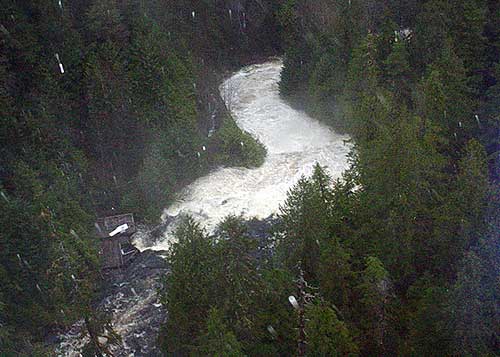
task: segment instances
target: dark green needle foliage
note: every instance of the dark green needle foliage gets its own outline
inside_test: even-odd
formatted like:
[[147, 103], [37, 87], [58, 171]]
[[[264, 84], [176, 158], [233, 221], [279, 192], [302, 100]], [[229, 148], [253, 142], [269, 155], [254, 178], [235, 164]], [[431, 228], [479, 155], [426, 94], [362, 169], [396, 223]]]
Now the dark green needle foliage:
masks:
[[[281, 262], [293, 270], [293, 261], [311, 267], [311, 261], [319, 261], [319, 274], [310, 276], [312, 283], [318, 283], [319, 293], [339, 308], [363, 355], [494, 355], [498, 349], [498, 329], [492, 325], [500, 323], [498, 311], [489, 304], [498, 292], [489, 279], [497, 273], [491, 260], [495, 249], [488, 256], [484, 249], [491, 226], [498, 228], [498, 202], [499, 107], [497, 98], [498, 76], [498, 4], [494, 1], [429, 0], [425, 1], [332, 1], [284, 1], [280, 19], [284, 27], [285, 54], [281, 94], [295, 104], [297, 97], [304, 98], [302, 106], [319, 119], [345, 128], [354, 140], [351, 170], [344, 176], [348, 191], [330, 201], [326, 206], [344, 206], [342, 223], [330, 226], [335, 216], [305, 204], [316, 196], [303, 179], [289, 195], [280, 228], [298, 222], [291, 230], [281, 230], [278, 247], [288, 248]], [[310, 238], [309, 233], [320, 243], [301, 249]], [[334, 110], [319, 106], [317, 102], [334, 104]], [[342, 191], [336, 183], [332, 190]]]
[[[95, 236], [93, 223], [98, 216], [132, 211], [140, 221], [155, 222], [176, 191], [217, 165], [259, 166], [263, 161], [266, 151], [252, 137], [239, 129], [217, 96], [222, 72], [247, 62], [251, 52], [272, 53], [277, 46], [275, 39], [256, 39], [262, 28], [274, 31], [272, 6], [252, 6], [266, 21], [262, 23], [251, 22], [243, 35], [239, 37], [237, 22], [228, 23], [226, 5], [214, 7], [209, 2], [185, 1], [166, 4], [155, 1], [21, 1], [3, 3], [0, 10], [0, 288], [0, 355], [35, 355], [45, 350], [44, 339], [66, 329], [77, 320], [87, 318], [97, 332], [105, 319], [96, 318], [93, 308], [100, 283], [98, 256], [99, 243]], [[190, 16], [192, 9], [208, 17], [194, 27]], [[208, 139], [208, 128], [213, 118], [214, 131], [224, 126], [223, 134]], [[199, 325], [204, 327], [206, 316], [202, 316]], [[218, 116], [210, 118], [216, 105]]]
[[[493, 0], [398, 0], [122, 1], [62, 1], [20, 1], [4, 3], [0, 10], [0, 350], [1, 356], [44, 356], [52, 353], [43, 342], [48, 332], [63, 330], [79, 319], [86, 321], [91, 343], [85, 349], [90, 354], [107, 353], [97, 337], [109, 326], [109, 318], [93, 311], [101, 280], [92, 223], [96, 217], [120, 211], [133, 211], [141, 221], [154, 221], [179, 189], [218, 165], [261, 166], [267, 152], [260, 143], [239, 128], [216, 95], [224, 71], [280, 50], [284, 60], [279, 92], [286, 101], [352, 137], [351, 167], [339, 180], [332, 180], [318, 164], [310, 177], [302, 177], [290, 191], [266, 240], [253, 238], [240, 217], [228, 216], [211, 236], [189, 217], [179, 226], [168, 257], [170, 269], [161, 298], [169, 313], [158, 340], [164, 353], [182, 356], [288, 356], [296, 354], [301, 307], [305, 310], [306, 356], [362, 355], [443, 356], [495, 356], [500, 346], [499, 284], [500, 86], [500, 4]], [[295, 308], [287, 301], [291, 294], [303, 302], [298, 284], [301, 270], [313, 302]]]
[[[244, 231], [231, 224], [216, 245], [223, 261], [221, 275], [212, 276], [221, 296], [214, 303], [227, 325], [220, 328], [220, 336], [234, 334], [247, 355], [293, 355], [297, 353], [298, 312], [287, 301], [289, 295], [299, 296], [297, 281], [300, 269], [316, 302], [306, 307], [307, 356], [361, 355], [444, 356], [492, 356], [498, 354], [500, 317], [498, 310], [498, 222], [499, 152], [499, 6], [497, 1], [474, 0], [330, 1], [282, 0], [277, 12], [284, 55], [280, 89], [283, 98], [328, 124], [346, 131], [352, 138], [351, 166], [341, 179], [332, 182], [324, 169], [317, 165], [311, 177], [302, 177], [289, 192], [279, 211], [272, 235], [272, 258], [263, 264], [256, 258], [251, 263], [243, 240], [237, 244], [231, 243], [231, 236], [245, 237]], [[263, 294], [254, 294], [253, 288], [259, 288]], [[234, 262], [235, 251], [242, 258]], [[197, 337], [207, 332], [201, 327]], [[248, 300], [243, 291], [253, 294]]]
[[199, 349], [200, 356], [229, 357], [241, 357], [245, 356], [242, 351], [241, 345], [237, 340], [235, 335], [227, 327], [224, 323], [222, 314], [216, 309], [214, 308], [210, 310], [206, 325], [207, 332], [201, 339], [201, 345]]
[[305, 330], [307, 334], [308, 348], [308, 355], [313, 356], [357, 356], [359, 351], [350, 334], [349, 330], [344, 322], [339, 320], [335, 311], [330, 307], [320, 304], [314, 304], [307, 308], [306, 316], [307, 320]]

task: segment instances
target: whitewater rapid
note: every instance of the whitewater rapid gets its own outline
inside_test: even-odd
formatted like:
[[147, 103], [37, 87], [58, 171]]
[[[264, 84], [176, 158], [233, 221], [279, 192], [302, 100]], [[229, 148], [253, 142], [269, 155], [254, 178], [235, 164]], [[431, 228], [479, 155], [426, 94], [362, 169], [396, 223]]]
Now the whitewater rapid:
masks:
[[[267, 156], [263, 165], [255, 169], [239, 168], [220, 168], [197, 180], [183, 190], [178, 197], [177, 201], [163, 211], [162, 219], [166, 220], [170, 216], [180, 216], [184, 214], [190, 214], [210, 232], [226, 216], [230, 214], [241, 215], [247, 218], [265, 218], [278, 211], [285, 199], [288, 191], [301, 177], [310, 175], [316, 162], [326, 167], [332, 178], [338, 178], [348, 166], [347, 157], [350, 147], [346, 142], [350, 137], [335, 133], [332, 129], [310, 117], [306, 113], [294, 109], [280, 97], [278, 86], [282, 64], [278, 59], [270, 62], [245, 67], [223, 82], [220, 91], [238, 126], [252, 135], [267, 147]], [[164, 238], [152, 246], [142, 247], [157, 250], [167, 249], [172, 239], [172, 230], [167, 230]]]
[[[177, 202], [165, 209], [162, 219], [166, 221], [169, 216], [179, 217], [189, 213], [209, 231], [213, 230], [221, 219], [230, 214], [242, 215], [247, 218], [265, 218], [276, 212], [285, 199], [288, 191], [301, 177], [310, 175], [316, 162], [326, 167], [332, 177], [337, 179], [347, 167], [347, 155], [350, 149], [347, 136], [340, 135], [305, 114], [292, 108], [280, 98], [278, 88], [282, 64], [279, 60], [262, 64], [247, 66], [222, 83], [220, 90], [238, 126], [260, 140], [267, 147], [267, 156], [263, 165], [256, 169], [236, 168], [220, 168], [197, 180], [182, 191]], [[111, 347], [116, 356], [159, 355], [155, 341], [166, 314], [159, 300], [159, 289], [167, 270], [162, 253], [144, 251], [139, 254], [130, 266], [109, 281], [99, 308], [110, 313], [115, 331], [123, 338], [122, 345]], [[81, 350], [88, 340], [84, 333], [84, 324], [81, 319], [60, 337], [54, 353], [58, 356], [72, 357], [81, 356]], [[134, 243], [141, 249], [166, 250], [172, 241], [172, 231], [179, 219], [168, 219], [171, 223], [162, 239], [152, 245], [147, 237], [152, 235], [146, 230], [140, 232]]]

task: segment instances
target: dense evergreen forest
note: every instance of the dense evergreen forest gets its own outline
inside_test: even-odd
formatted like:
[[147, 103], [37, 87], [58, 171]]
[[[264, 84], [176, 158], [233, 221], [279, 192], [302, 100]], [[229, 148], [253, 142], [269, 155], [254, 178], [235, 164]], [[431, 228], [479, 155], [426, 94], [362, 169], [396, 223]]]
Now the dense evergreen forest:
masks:
[[[312, 177], [304, 178], [291, 190], [280, 211], [270, 239], [259, 247], [236, 217], [227, 218], [214, 236], [209, 237], [190, 219], [177, 231], [178, 243], [172, 247], [170, 258], [172, 266], [164, 295], [169, 315], [162, 341], [165, 350], [175, 355], [254, 356], [287, 356], [303, 354], [297, 346], [301, 331], [305, 332], [306, 356], [389, 355], [420, 356], [494, 356], [500, 351], [499, 279], [500, 275], [499, 129], [500, 99], [500, 5], [498, 1], [442, 0], [414, 1], [327, 1], [283, 0], [278, 11], [284, 50], [284, 66], [280, 87], [282, 96], [334, 127], [349, 133], [354, 141], [350, 169], [334, 183], [319, 165]], [[296, 312], [287, 299], [292, 294], [300, 304]], [[301, 326], [300, 309], [306, 314]]]
[[[319, 165], [311, 177], [304, 177], [290, 191], [266, 240], [252, 239], [240, 217], [228, 216], [211, 236], [189, 217], [179, 227], [168, 257], [171, 271], [165, 278], [163, 300], [169, 315], [158, 342], [167, 355], [245, 356], [306, 356], [385, 355], [424, 356], [495, 356], [500, 349], [500, 1], [493, 0], [303, 0], [5, 1], [0, 11], [0, 141], [0, 354], [10, 356], [52, 355], [44, 341], [48, 332], [62, 331], [81, 318], [91, 338], [111, 329], [109, 317], [94, 310], [101, 280], [93, 222], [97, 216], [131, 210], [144, 222], [153, 222], [179, 189], [218, 165], [259, 166], [265, 158], [265, 148], [237, 127], [218, 95], [218, 84], [227, 71], [278, 53], [284, 60], [280, 91], [284, 99], [353, 138], [350, 168], [340, 180], [332, 181]], [[90, 342], [84, 355], [108, 354], [103, 346]], [[297, 302], [294, 308], [288, 298], [295, 295]]]
[[[94, 226], [96, 216], [131, 211], [144, 222], [157, 223], [162, 210], [182, 186], [219, 165], [256, 166], [264, 160], [265, 148], [237, 127], [219, 97], [218, 86], [224, 72], [260, 57], [274, 54], [278, 48], [273, 9], [267, 3], [246, 5], [256, 19], [243, 26], [242, 12], [228, 1], [63, 1], [3, 1], [0, 12], [0, 71], [2, 80], [0, 90], [0, 195], [0, 354], [33, 355], [45, 352], [41, 342], [50, 331], [63, 329], [79, 318], [85, 317], [89, 331], [102, 329], [106, 321], [106, 316], [97, 316], [92, 303], [98, 292], [100, 277]], [[271, 33], [269, 38], [256, 37], [260, 31]], [[227, 8], [234, 8], [234, 15], [230, 19]]]

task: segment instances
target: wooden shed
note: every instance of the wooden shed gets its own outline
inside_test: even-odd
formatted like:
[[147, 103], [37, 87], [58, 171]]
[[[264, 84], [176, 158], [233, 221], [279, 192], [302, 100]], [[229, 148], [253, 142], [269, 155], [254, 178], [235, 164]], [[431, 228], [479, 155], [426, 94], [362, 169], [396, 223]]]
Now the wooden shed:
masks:
[[96, 224], [97, 233], [101, 240], [101, 250], [100, 250], [103, 269], [109, 269], [120, 268], [124, 266], [126, 260], [125, 257], [130, 254], [133, 254], [136, 250], [132, 248], [130, 236], [137, 231], [133, 215], [129, 213], [130, 214], [125, 214], [106, 217], [99, 219]]

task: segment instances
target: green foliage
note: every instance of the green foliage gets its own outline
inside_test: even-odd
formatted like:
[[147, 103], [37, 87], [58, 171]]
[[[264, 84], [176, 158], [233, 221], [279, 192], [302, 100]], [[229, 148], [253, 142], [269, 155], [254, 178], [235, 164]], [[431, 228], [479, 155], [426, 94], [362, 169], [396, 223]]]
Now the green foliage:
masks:
[[[217, 237], [218, 241], [217, 248], [217, 254], [220, 260], [218, 267], [218, 271], [219, 277], [217, 281], [218, 286], [217, 291], [225, 301], [226, 306], [224, 311], [228, 316], [233, 327], [238, 333], [249, 328], [250, 321], [248, 320], [254, 305], [257, 301], [257, 293], [260, 289], [260, 282], [257, 276], [257, 268], [256, 263], [251, 255], [256, 248], [256, 241], [251, 239], [248, 235], [245, 227], [242, 223], [240, 219], [234, 216], [228, 216], [219, 224]], [[246, 316], [243, 320], [237, 316]]]
[[433, 0], [426, 3], [423, 7], [423, 11], [417, 15], [416, 36], [414, 44], [415, 52], [415, 61], [423, 68], [433, 62], [439, 54], [434, 49], [444, 47], [446, 42], [451, 39], [458, 55], [462, 60], [469, 76], [468, 81], [472, 86], [478, 88], [480, 80], [478, 71], [484, 64], [484, 42], [483, 31], [486, 24], [486, 1], [465, 1], [459, 0], [453, 1]]
[[296, 44], [299, 38], [300, 34], [298, 33], [299, 19], [297, 15], [296, 8], [299, 1], [293, 0], [288, 0], [283, 2], [279, 9], [278, 14], [278, 18], [280, 22], [282, 29], [282, 41], [285, 47], [292, 49]]
[[[488, 355], [497, 333], [484, 313], [492, 307], [480, 308], [477, 301], [491, 300], [495, 289], [489, 281], [484, 289], [471, 285], [487, 273], [482, 266], [485, 254], [479, 255], [477, 249], [486, 233], [489, 201], [494, 200], [491, 182], [498, 182], [498, 30], [498, 4], [490, 1], [433, 0], [423, 2], [415, 1], [315, 2], [295, 1], [282, 4], [282, 20], [287, 31], [281, 93], [294, 104], [298, 103], [316, 117], [334, 126], [345, 128], [354, 140], [352, 164], [344, 185], [336, 183], [333, 188], [333, 198], [321, 209], [312, 209], [317, 193], [311, 188], [310, 179], [301, 181], [290, 193], [278, 227], [278, 260], [291, 270], [301, 258], [308, 263], [309, 281], [318, 284], [321, 295], [333, 303], [359, 334], [361, 354], [444, 355]], [[468, 293], [471, 300], [470, 304], [457, 305]], [[366, 256], [378, 256], [380, 260], [370, 259], [364, 264]], [[464, 326], [478, 325], [471, 330]]]
[[[173, 244], [169, 259], [173, 271], [167, 278], [164, 296], [164, 301], [169, 312], [169, 318], [161, 333], [161, 342], [164, 350], [169, 352], [203, 354], [207, 348], [214, 353], [219, 338], [230, 339], [236, 338], [244, 353], [251, 355], [258, 354], [262, 355], [289, 354], [295, 349], [294, 332], [295, 317], [289, 306], [287, 299], [290, 292], [294, 289], [291, 276], [285, 271], [258, 266], [256, 240], [249, 237], [245, 227], [237, 217], [229, 216], [220, 224], [215, 236], [211, 238], [205, 236], [196, 223], [188, 218], [177, 230], [177, 242]], [[230, 330], [217, 337], [212, 330], [207, 336], [206, 319], [212, 309], [216, 309], [225, 326], [229, 326]], [[273, 327], [275, 334], [268, 331], [269, 326]]]
[[164, 349], [172, 353], [188, 353], [194, 351], [194, 342], [201, 336], [207, 315], [213, 300], [215, 291], [213, 279], [215, 258], [214, 249], [211, 241], [206, 236], [197, 223], [190, 218], [186, 218], [177, 229], [175, 235], [177, 242], [173, 244], [170, 250], [168, 259], [171, 267], [171, 272], [167, 278], [165, 287], [164, 302], [169, 312], [169, 317], [164, 328], [167, 332], [160, 335], [160, 342]]
[[445, 137], [459, 139], [458, 145], [451, 146], [456, 148], [461, 146], [465, 143], [464, 139], [470, 138], [474, 133], [477, 123], [474, 122], [472, 110], [474, 110], [474, 105], [471, 99], [471, 93], [467, 83], [467, 78], [462, 61], [454, 52], [450, 45], [445, 45], [440, 56], [433, 64], [428, 67], [429, 72], [434, 74], [442, 87], [443, 93], [443, 97], [437, 97], [438, 101], [442, 100], [444, 105], [441, 112], [433, 113], [429, 113], [429, 119], [435, 120], [436, 124], [443, 126], [445, 133]]
[[379, 88], [380, 64], [376, 62], [377, 52], [375, 43], [377, 38], [372, 34], [368, 34], [365, 39], [358, 44], [352, 51], [352, 58], [349, 63], [345, 90], [342, 96], [342, 100], [344, 104], [346, 117], [346, 124], [352, 134], [356, 140], [367, 140], [372, 138], [376, 129], [376, 123], [387, 116], [386, 98], [386, 93]]
[[367, 353], [373, 353], [380, 354], [387, 350], [387, 342], [391, 328], [389, 321], [391, 320], [389, 307], [389, 303], [392, 296], [392, 285], [387, 272], [382, 263], [377, 257], [366, 257], [366, 266], [362, 274], [360, 284], [356, 287], [360, 295], [361, 312], [362, 310], [360, 325], [364, 333], [363, 350]]
[[458, 355], [468, 356], [475, 355], [494, 356], [497, 352], [498, 336], [498, 323], [500, 319], [500, 314], [498, 310], [498, 300], [500, 292], [498, 285], [499, 270], [498, 265], [499, 254], [498, 221], [498, 209], [496, 208], [492, 211], [494, 215], [488, 225], [488, 229], [483, 236], [477, 246], [467, 252], [461, 261], [456, 280], [450, 292], [450, 302], [448, 311], [450, 327], [453, 332], [453, 352]]
[[[339, 106], [340, 97], [346, 81], [347, 68], [351, 54], [352, 47], [357, 43], [362, 35], [362, 24], [358, 21], [362, 13], [362, 9], [358, 1], [353, 1], [348, 4], [344, 1], [321, 1], [310, 3], [299, 1], [285, 1], [281, 6], [278, 17], [283, 28], [282, 34], [285, 51], [284, 64], [281, 76], [280, 87], [281, 94], [288, 97], [293, 103], [305, 108], [309, 112], [340, 130], [345, 130], [345, 124], [340, 120], [342, 116], [342, 110]], [[311, 16], [305, 16], [306, 12], [311, 12]]]
[[408, 289], [408, 296], [410, 300], [410, 312], [408, 317], [409, 321], [410, 331], [406, 344], [402, 351], [403, 354], [412, 355], [421, 355], [436, 356], [451, 355], [450, 345], [451, 339], [450, 332], [447, 328], [447, 309], [448, 289], [437, 286], [432, 286], [428, 278], [424, 277]]
[[127, 35], [125, 24], [123, 22], [123, 17], [116, 1], [114, 0], [108, 0], [104, 1], [92, 1], [92, 3], [85, 14], [87, 18], [88, 33], [92, 36], [92, 40], [98, 43], [112, 42], [117, 43], [125, 40]]
[[[40, 197], [34, 198], [32, 202], [42, 205], [37, 206], [11, 198], [8, 203], [2, 205], [1, 221], [4, 227], [0, 241], [3, 272], [0, 277], [2, 287], [1, 291], [7, 304], [5, 310], [7, 323], [15, 321], [16, 329], [29, 331], [38, 339], [45, 329], [54, 324], [64, 324], [89, 311], [91, 299], [98, 280], [98, 267], [95, 248], [96, 243], [88, 234], [91, 230], [83, 212], [76, 202], [72, 201], [71, 195], [66, 198], [60, 197], [55, 202], [61, 204], [62, 214], [58, 210], [57, 205], [48, 206], [49, 202]], [[78, 287], [72, 277], [79, 277]], [[53, 187], [51, 193], [56, 193], [58, 188]], [[70, 231], [79, 233], [70, 234]]]
[[[481, 235], [485, 226], [485, 216], [488, 203], [487, 198], [489, 187], [487, 172], [486, 157], [484, 149], [480, 143], [472, 139], [467, 145], [465, 149], [465, 153], [459, 163], [459, 171], [456, 183], [456, 192], [460, 192], [458, 199], [463, 210], [461, 216], [463, 217], [462, 228], [465, 234], [469, 236], [473, 241], [477, 241], [479, 235]], [[464, 209], [467, 204], [467, 210]], [[468, 247], [467, 243], [464, 247]]]
[[[6, 326], [5, 319], [5, 310], [6, 304], [4, 303], [4, 299], [2, 294], [0, 294], [0, 350], [5, 351], [6, 351], [12, 348], [11, 343], [11, 335], [10, 337], [11, 332], [8, 326]], [[1, 270], [0, 271], [0, 276], [4, 277], [5, 273], [5, 272]], [[2, 269], [1, 266], [0, 269]]]
[[231, 117], [226, 117], [223, 122], [220, 128], [217, 132], [214, 138], [214, 145], [218, 153], [214, 161], [218, 164], [228, 164], [234, 166], [253, 167], [257, 167], [263, 164], [266, 154], [266, 149], [258, 140], [253, 138], [250, 134], [240, 129]]
[[[296, 290], [293, 280], [293, 276], [286, 270], [270, 268], [262, 271], [262, 282], [260, 286], [259, 299], [258, 307], [256, 306], [254, 325], [252, 331], [257, 341], [248, 347], [248, 355], [277, 356], [275, 355], [286, 356], [293, 355], [296, 351], [296, 313], [289, 308], [288, 296]], [[270, 327], [273, 329], [269, 332]]]
[[[393, 274], [398, 277], [411, 278], [422, 263], [428, 269], [428, 257], [425, 253], [431, 232], [426, 229], [426, 225], [432, 218], [433, 208], [440, 205], [440, 195], [445, 193], [447, 189], [442, 174], [446, 161], [436, 150], [437, 137], [431, 127], [421, 136], [422, 121], [418, 118], [406, 118], [407, 113], [393, 113], [395, 122], [378, 126], [379, 133], [376, 139], [369, 142], [369, 145], [360, 145], [355, 165], [360, 175], [360, 182], [362, 186], [361, 201], [362, 209], [368, 214], [361, 219], [370, 221], [361, 232], [367, 241], [365, 247], [384, 256]], [[374, 241], [374, 237], [379, 237]]]
[[221, 313], [216, 309], [211, 309], [207, 321], [207, 332], [201, 339], [201, 343], [199, 348], [200, 354], [204, 356], [225, 357], [240, 357], [245, 356], [242, 350], [241, 344], [237, 340], [234, 334], [227, 327], [224, 323]]
[[307, 354], [311, 356], [354, 356], [358, 355], [358, 348], [354, 342], [345, 323], [339, 320], [335, 312], [332, 308], [318, 304], [313, 304], [307, 308], [306, 315], [307, 320], [306, 325], [306, 331], [308, 344], [307, 349]]
[[384, 74], [383, 76], [387, 84], [388, 88], [400, 98], [403, 103], [409, 100], [411, 93], [412, 71], [409, 61], [409, 54], [407, 50], [406, 43], [401, 40], [393, 43], [392, 50], [388, 56], [384, 61]]
[[425, 3], [422, 7], [420, 13], [416, 16], [415, 35], [415, 41], [412, 42], [413, 58], [418, 68], [423, 71], [425, 67], [434, 61], [439, 54], [436, 49], [442, 48], [444, 43], [449, 35], [449, 24], [451, 20], [450, 15], [452, 5], [446, 1], [438, 0], [433, 0]]
[[478, 124], [482, 130], [481, 137], [481, 141], [488, 150], [489, 157], [488, 161], [490, 172], [490, 176], [494, 177], [498, 182], [500, 176], [498, 168], [500, 167], [500, 158], [499, 154], [500, 148], [498, 145], [498, 131], [500, 127], [500, 112], [498, 109], [500, 106], [500, 63], [494, 67], [494, 69], [496, 84], [490, 87], [486, 92], [486, 100], [482, 103], [481, 114], [481, 120], [478, 114], [477, 118]]
[[330, 205], [333, 197], [329, 183], [330, 179], [322, 167], [316, 164], [313, 176], [309, 179], [303, 178], [289, 191], [286, 201], [280, 208], [280, 225], [277, 232], [278, 246], [278, 251], [285, 266], [291, 270], [295, 270], [300, 265], [308, 281], [316, 281], [319, 261], [321, 244], [332, 238], [331, 216]]
[[214, 68], [237, 64], [254, 50], [269, 52], [272, 37], [279, 19], [285, 62], [280, 83], [281, 94], [332, 126], [348, 131], [355, 143], [351, 168], [342, 180], [332, 184], [323, 169], [317, 166], [312, 177], [299, 180], [282, 206], [275, 231], [275, 244], [264, 247], [273, 257], [265, 259], [239, 218], [228, 217], [211, 238], [190, 218], [181, 224], [169, 255], [171, 269], [162, 298], [170, 314], [160, 338], [164, 351], [175, 354], [288, 356], [296, 353], [296, 316], [286, 299], [295, 292], [296, 267], [300, 263], [310, 284], [325, 303], [308, 307], [307, 336], [311, 355], [494, 355], [498, 346], [498, 212], [494, 189], [498, 182], [498, 142], [500, 85], [498, 3], [484, 0], [308, 1], [301, 0], [245, 2], [249, 28], [242, 28], [241, 16], [228, 1], [219, 7], [208, 1], [139, 2], [104, 1], [64, 3], [62, 11], [54, 2], [11, 2], [1, 8], [0, 115], [0, 344], [1, 354], [39, 356], [51, 354], [41, 343], [45, 333], [84, 317], [91, 340], [87, 353], [104, 353], [96, 338], [108, 324], [106, 317], [96, 315], [91, 305], [99, 282], [96, 248], [89, 211], [105, 215], [113, 206], [153, 220], [180, 187], [216, 165], [261, 166], [266, 153], [262, 145], [226, 116], [215, 135], [207, 140], [202, 131], [206, 88], [196, 88]]
[[[60, 114], [66, 98], [56, 77], [42, 65], [32, 63], [30, 72], [22, 74], [15, 71], [17, 64], [16, 51], [20, 51], [18, 56], [26, 59], [41, 50], [31, 42], [33, 47], [8, 49], [5, 62], [9, 67], [10, 83], [2, 82], [2, 112], [10, 115], [0, 128], [1, 135], [7, 145], [2, 148], [1, 163], [2, 194], [0, 222], [3, 228], [0, 234], [0, 293], [4, 307], [2, 318], [2, 330], [9, 333], [11, 343], [6, 352], [35, 355], [39, 353], [38, 343], [48, 328], [64, 325], [91, 311], [90, 302], [98, 283], [96, 242], [91, 235], [91, 218], [87, 212], [89, 206], [88, 201], [82, 191], [83, 182], [82, 178], [87, 167], [81, 151], [74, 147], [65, 132], [69, 130]], [[31, 82], [30, 93], [17, 96], [15, 86], [27, 84]], [[23, 36], [31, 35], [31, 41], [37, 41], [30, 27], [26, 25]], [[81, 281], [77, 290], [72, 275]], [[11, 38], [12, 44], [16, 44], [17, 39]]]
[[321, 253], [318, 271], [319, 285], [323, 296], [338, 307], [344, 314], [348, 314], [352, 303], [351, 299], [352, 285], [356, 277], [351, 265], [351, 256], [341, 244], [335, 239], [325, 243], [321, 248]]

